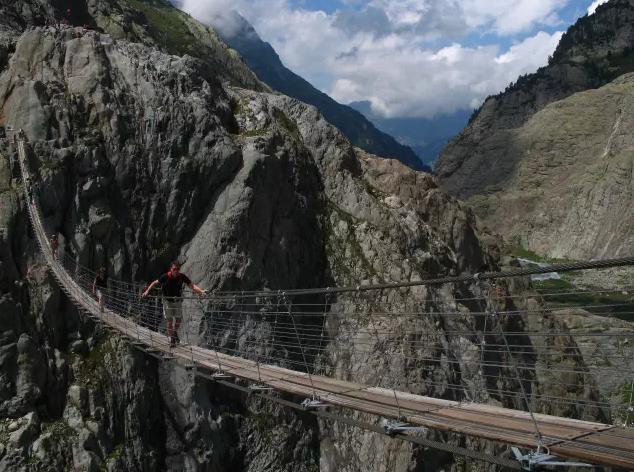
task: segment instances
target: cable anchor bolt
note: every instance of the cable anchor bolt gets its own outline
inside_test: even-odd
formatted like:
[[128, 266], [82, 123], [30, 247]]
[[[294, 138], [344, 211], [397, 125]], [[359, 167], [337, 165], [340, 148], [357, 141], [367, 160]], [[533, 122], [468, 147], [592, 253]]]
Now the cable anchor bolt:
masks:
[[271, 391], [272, 389], [272, 387], [260, 384], [253, 384], [248, 387], [251, 391], [257, 392], [260, 391]]
[[387, 420], [384, 420], [382, 426], [384, 430], [388, 435], [392, 436], [403, 433], [410, 432], [428, 432], [427, 428], [403, 422]]
[[330, 405], [319, 400], [314, 398], [306, 398], [301, 404], [304, 409], [309, 410], [315, 410], [328, 407]]
[[551, 454], [546, 447], [547, 452], [545, 454], [539, 450], [529, 452], [524, 455], [518, 447], [511, 447], [512, 451], [516, 459], [524, 471], [530, 471], [536, 470], [539, 468], [551, 466], [568, 467], [587, 467], [594, 468], [595, 466], [590, 464], [579, 462], [573, 462], [561, 461], [559, 457]]

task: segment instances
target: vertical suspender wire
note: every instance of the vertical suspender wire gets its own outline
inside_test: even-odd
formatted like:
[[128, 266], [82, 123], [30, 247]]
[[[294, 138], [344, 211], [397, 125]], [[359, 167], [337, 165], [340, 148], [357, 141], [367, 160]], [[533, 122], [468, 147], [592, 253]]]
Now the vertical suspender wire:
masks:
[[[195, 382], [196, 375], [196, 365], [194, 357], [193, 346], [191, 339], [191, 332], [189, 331], [193, 329], [192, 317], [191, 313], [189, 316], [189, 323], [187, 323], [186, 330], [187, 341], [189, 345], [193, 374], [193, 378]], [[197, 301], [200, 307], [201, 319], [205, 312], [205, 308], [203, 300], [199, 297]]]
[[274, 319], [271, 329], [271, 340], [270, 338], [271, 346], [271, 351], [268, 357], [267, 362], [271, 364], [275, 363], [276, 350], [278, 317], [280, 309], [280, 297], [279, 292], [275, 298]]
[[223, 371], [221, 361], [219, 356], [218, 347], [215, 343], [214, 338], [213, 328], [214, 322], [214, 317], [216, 309], [218, 302], [215, 291], [214, 291], [211, 298], [213, 301], [211, 306], [211, 310], [210, 317], [211, 318], [210, 329], [212, 347], [216, 357], [218, 365], [218, 370], [220, 374]]
[[[232, 349], [231, 345], [231, 341], [234, 330], [235, 330], [235, 345], [233, 349], [234, 354], [239, 354], [238, 347], [238, 334], [239, 328], [235, 329], [235, 310], [238, 306], [238, 301], [236, 296], [234, 295], [231, 300], [231, 305], [227, 304], [226, 308], [225, 306], [226, 312], [230, 318], [229, 320], [227, 340], [229, 344], [227, 348], [230, 350]], [[240, 303], [242, 303], [243, 292], [241, 292], [240, 297]]]
[[[143, 321], [144, 305], [141, 303], [139, 303], [139, 310], [136, 322], [137, 337], [137, 341], [140, 342], [140, 325]], [[134, 291], [131, 295], [131, 297], [138, 297], [139, 295], [139, 286], [135, 284], [135, 288]], [[104, 301], [104, 308], [105, 306], [105, 299]]]
[[[518, 366], [515, 358], [512, 354], [505, 332], [502, 326], [502, 319], [499, 320], [498, 328], [502, 337], [509, 359], [514, 369], [517, 382], [519, 383], [521, 393], [527, 408], [535, 430], [535, 435], [537, 442], [537, 452], [539, 453], [544, 447], [543, 438], [534, 414], [532, 406], [532, 402], [529, 402], [528, 398]], [[487, 290], [488, 305], [496, 312], [495, 305], [491, 305], [491, 289]], [[496, 297], [500, 296], [496, 291]]]
[[[254, 339], [254, 353], [256, 362], [256, 366], [258, 375], [258, 383], [262, 384], [261, 372], [260, 367], [260, 355], [258, 351], [259, 347], [257, 343], [257, 334], [258, 330], [255, 328]], [[253, 318], [255, 323], [261, 322], [263, 321], [257, 319], [258, 313], [261, 318], [261, 312], [258, 308], [258, 303], [256, 302], [257, 298], [254, 301], [254, 306], [253, 311], [254, 313]], [[264, 299], [267, 300], [269, 299]]]
[[[240, 354], [240, 350], [238, 349], [239, 343], [239, 334], [242, 328], [242, 327], [246, 325], [246, 317], [244, 311], [245, 300], [244, 295], [244, 291], [241, 291], [239, 311], [238, 309], [238, 315], [240, 316], [240, 320], [238, 322], [238, 326], [236, 330], [236, 351]], [[247, 352], [245, 351], [244, 355], [246, 358]], [[239, 322], [242, 321], [242, 323]]]
[[[395, 388], [393, 386], [392, 390], [396, 405], [398, 413], [398, 420], [401, 421], [405, 420]], [[378, 306], [380, 307], [382, 303], [383, 294], [384, 294], [383, 290], [379, 290], [377, 295], [378, 299]], [[386, 364], [386, 372], [389, 368], [389, 358]], [[386, 307], [387, 305], [387, 301], [390, 297], [386, 297]], [[407, 383], [407, 375], [405, 375], [405, 380]], [[378, 336], [378, 331], [377, 334], [377, 342], [379, 341]], [[370, 311], [370, 316], [372, 319], [372, 314]], [[377, 304], [375, 298], [375, 307]], [[376, 330], [376, 324], [375, 326], [375, 332]], [[402, 344], [405, 345], [405, 343]]]
[[283, 298], [288, 310], [288, 313], [292, 321], [293, 328], [297, 339], [299, 349], [301, 353], [308, 378], [311, 385], [312, 391], [312, 400], [318, 400], [312, 376], [309, 368], [307, 360], [299, 334], [292, 309], [292, 301], [286, 297], [286, 295], [283, 291], [282, 294]]
[[[634, 377], [631, 382], [630, 388], [630, 392], [629, 405], [626, 409], [625, 416], [625, 426], [628, 427], [634, 422]], [[627, 294], [629, 292], [631, 296], [634, 289], [634, 270], [630, 269], [630, 273], [629, 277], [630, 281], [628, 290], [623, 293]], [[621, 346], [621, 343], [618, 344]], [[633, 298], [632, 296], [629, 298]]]
[[158, 332], [160, 324], [159, 318], [158, 305], [158, 298], [153, 296], [154, 300], [153, 306], [154, 310], [150, 319], [150, 323], [152, 324], [150, 328], [150, 346], [154, 349], [154, 337], [153, 333], [156, 331]]
[[[489, 316], [486, 313], [484, 316], [484, 321], [480, 345], [480, 365], [478, 370], [481, 378], [477, 380], [483, 383], [482, 388], [483, 392], [480, 393], [482, 402], [487, 396], [486, 388], [487, 388], [486, 382], [485, 371], [486, 366], [485, 366], [487, 343], [486, 339], [487, 333], [487, 324]], [[475, 398], [473, 399], [477, 398], [476, 395], [471, 395]]]
[[628, 427], [633, 420], [634, 422], [634, 379], [632, 379], [632, 383], [630, 385], [630, 404], [627, 408], [626, 412], [625, 413], [625, 426]]
[[330, 303], [330, 293], [324, 293], [324, 305], [322, 313], [321, 328], [319, 343], [317, 354], [319, 356], [322, 358], [320, 362], [324, 363], [324, 356], [322, 354], [324, 335], [326, 324], [328, 308]]

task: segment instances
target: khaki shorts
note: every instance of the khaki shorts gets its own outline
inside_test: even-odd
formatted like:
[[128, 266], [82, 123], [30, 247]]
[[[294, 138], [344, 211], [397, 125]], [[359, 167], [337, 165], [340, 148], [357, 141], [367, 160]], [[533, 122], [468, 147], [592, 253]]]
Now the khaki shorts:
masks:
[[166, 320], [182, 321], [182, 300], [177, 300], [163, 299], [163, 313]]

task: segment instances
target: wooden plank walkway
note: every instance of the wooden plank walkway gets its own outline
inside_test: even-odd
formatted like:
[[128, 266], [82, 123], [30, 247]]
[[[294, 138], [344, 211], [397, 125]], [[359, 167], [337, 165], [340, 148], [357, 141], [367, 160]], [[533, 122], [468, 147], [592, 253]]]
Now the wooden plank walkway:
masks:
[[[132, 341], [152, 351], [159, 352], [207, 370], [219, 372], [285, 392], [307, 398], [316, 398], [325, 403], [383, 417], [405, 421], [412, 424], [530, 448], [538, 446], [533, 420], [527, 412], [481, 404], [465, 403], [438, 399], [364, 385], [322, 376], [312, 375], [225, 354], [193, 345], [179, 345], [170, 349], [168, 337], [141, 326], [109, 309], [101, 313], [97, 302], [70, 275], [52, 255], [37, 207], [26, 197], [33, 229], [45, 259], [61, 288], [79, 307]], [[579, 459], [596, 464], [634, 469], [634, 430], [604, 424], [537, 414], [535, 418], [545, 446], [554, 454], [564, 457]], [[24, 143], [20, 140], [18, 147], [23, 176], [26, 176]]]

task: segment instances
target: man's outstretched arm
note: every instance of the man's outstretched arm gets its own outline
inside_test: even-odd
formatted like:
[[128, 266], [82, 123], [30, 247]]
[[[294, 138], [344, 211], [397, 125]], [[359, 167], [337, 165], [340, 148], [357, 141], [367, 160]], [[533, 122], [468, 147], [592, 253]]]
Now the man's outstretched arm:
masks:
[[142, 296], [143, 298], [146, 297], [153, 288], [160, 283], [159, 280], [154, 280], [143, 293]]
[[199, 295], [203, 295], [207, 293], [206, 290], [203, 289], [195, 284], [190, 282], [189, 286], [193, 292], [197, 293]]

